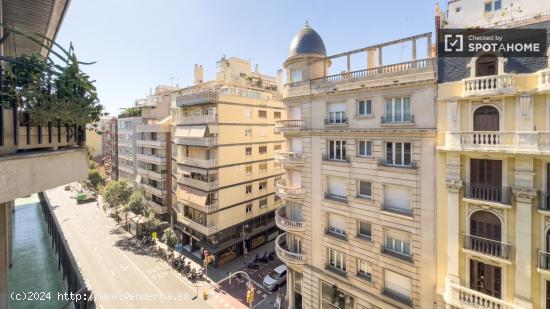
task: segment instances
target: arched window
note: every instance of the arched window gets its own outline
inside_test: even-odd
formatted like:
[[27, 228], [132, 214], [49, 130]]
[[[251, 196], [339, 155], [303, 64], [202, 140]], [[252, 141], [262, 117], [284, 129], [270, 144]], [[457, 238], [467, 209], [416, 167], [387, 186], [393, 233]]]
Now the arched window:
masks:
[[470, 217], [470, 234], [474, 236], [480, 237], [497, 241], [501, 241], [502, 234], [501, 227], [501, 222], [499, 218], [494, 214], [488, 211], [475, 211]]
[[483, 55], [478, 58], [475, 65], [476, 65], [476, 77], [484, 76], [497, 75], [499, 71], [498, 68], [498, 58], [492, 55]]
[[476, 109], [474, 113], [473, 130], [476, 131], [499, 131], [499, 111], [495, 107], [486, 105], [488, 106], [482, 106]]

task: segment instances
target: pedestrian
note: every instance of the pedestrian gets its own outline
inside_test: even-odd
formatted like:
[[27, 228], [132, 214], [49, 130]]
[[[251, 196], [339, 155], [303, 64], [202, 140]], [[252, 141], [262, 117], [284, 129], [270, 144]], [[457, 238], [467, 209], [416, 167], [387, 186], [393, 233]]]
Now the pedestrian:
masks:
[[282, 290], [279, 288], [277, 292], [276, 300], [275, 304], [276, 302], [276, 307], [277, 309], [281, 309], [282, 297]]

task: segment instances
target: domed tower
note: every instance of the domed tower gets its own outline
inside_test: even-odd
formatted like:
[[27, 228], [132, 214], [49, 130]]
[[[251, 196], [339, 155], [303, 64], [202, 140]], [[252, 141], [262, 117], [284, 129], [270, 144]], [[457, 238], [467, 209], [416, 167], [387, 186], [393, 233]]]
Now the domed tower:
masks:
[[296, 83], [301, 81], [313, 79], [325, 76], [330, 65], [330, 60], [323, 60], [326, 56], [326, 49], [323, 41], [320, 35], [306, 23], [304, 26], [293, 38], [290, 45], [288, 57], [283, 65], [287, 72], [287, 79], [288, 83]]

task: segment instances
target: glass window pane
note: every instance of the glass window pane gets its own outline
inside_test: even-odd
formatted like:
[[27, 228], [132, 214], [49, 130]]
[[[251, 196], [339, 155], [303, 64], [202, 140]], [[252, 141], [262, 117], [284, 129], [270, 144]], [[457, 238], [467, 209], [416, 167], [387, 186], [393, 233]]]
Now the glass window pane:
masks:
[[391, 121], [393, 119], [392, 112], [392, 101], [391, 99], [387, 99], [385, 104], [386, 114], [386, 121]]
[[359, 115], [364, 115], [365, 113], [365, 101], [359, 101], [358, 106], [359, 104]]
[[371, 156], [372, 154], [372, 143], [371, 141], [367, 141], [366, 144], [366, 154], [367, 156]]
[[386, 143], [386, 163], [389, 164], [393, 164], [393, 143]]
[[404, 143], [404, 164], [406, 165], [410, 165], [411, 163], [411, 143]]
[[410, 98], [407, 97], [403, 99], [403, 121], [409, 121], [411, 120], [410, 115]]
[[403, 160], [402, 155], [403, 155], [402, 150], [403, 152], [402, 146], [403, 148], [403, 143], [395, 143], [395, 164], [397, 165], [401, 165], [403, 164]]
[[402, 113], [403, 113], [402, 109], [402, 105], [401, 98], [396, 98], [395, 101], [395, 108], [394, 106], [395, 111], [394, 120], [397, 121], [402, 121]]
[[341, 159], [345, 159], [346, 155], [346, 141], [342, 141], [342, 155]]
[[368, 100], [365, 102], [366, 106], [366, 114], [371, 114], [372, 106], [371, 107], [372, 103], [371, 100]]
[[359, 141], [358, 146], [358, 155], [361, 156], [365, 156], [365, 141]]

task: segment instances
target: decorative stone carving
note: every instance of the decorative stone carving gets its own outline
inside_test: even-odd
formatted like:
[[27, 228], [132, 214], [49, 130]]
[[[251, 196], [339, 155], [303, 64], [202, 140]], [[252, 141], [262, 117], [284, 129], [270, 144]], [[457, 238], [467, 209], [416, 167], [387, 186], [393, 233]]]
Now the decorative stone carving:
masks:
[[468, 204], [468, 216], [469, 216], [474, 212], [480, 210], [484, 210], [489, 211], [496, 215], [497, 216], [502, 220], [504, 220], [504, 210], [500, 208], [496, 207], [492, 207], [488, 205], [473, 204], [469, 203]]
[[446, 182], [448, 191], [454, 193], [459, 193], [459, 191], [462, 187], [463, 186], [463, 182], [461, 180], [453, 179], [447, 179]]
[[520, 103], [521, 117], [523, 118], [527, 118], [529, 114], [530, 105], [531, 101], [531, 96], [529, 95], [521, 95], [519, 98]]
[[513, 189], [513, 191], [517, 200], [524, 203], [531, 203], [533, 198], [535, 198], [537, 194], [536, 190], [532, 188], [521, 187], [517, 187]]
[[453, 122], [455, 122], [457, 119], [457, 100], [452, 100], [447, 103], [449, 103], [448, 106], [450, 114], [451, 117], [450, 117]]

